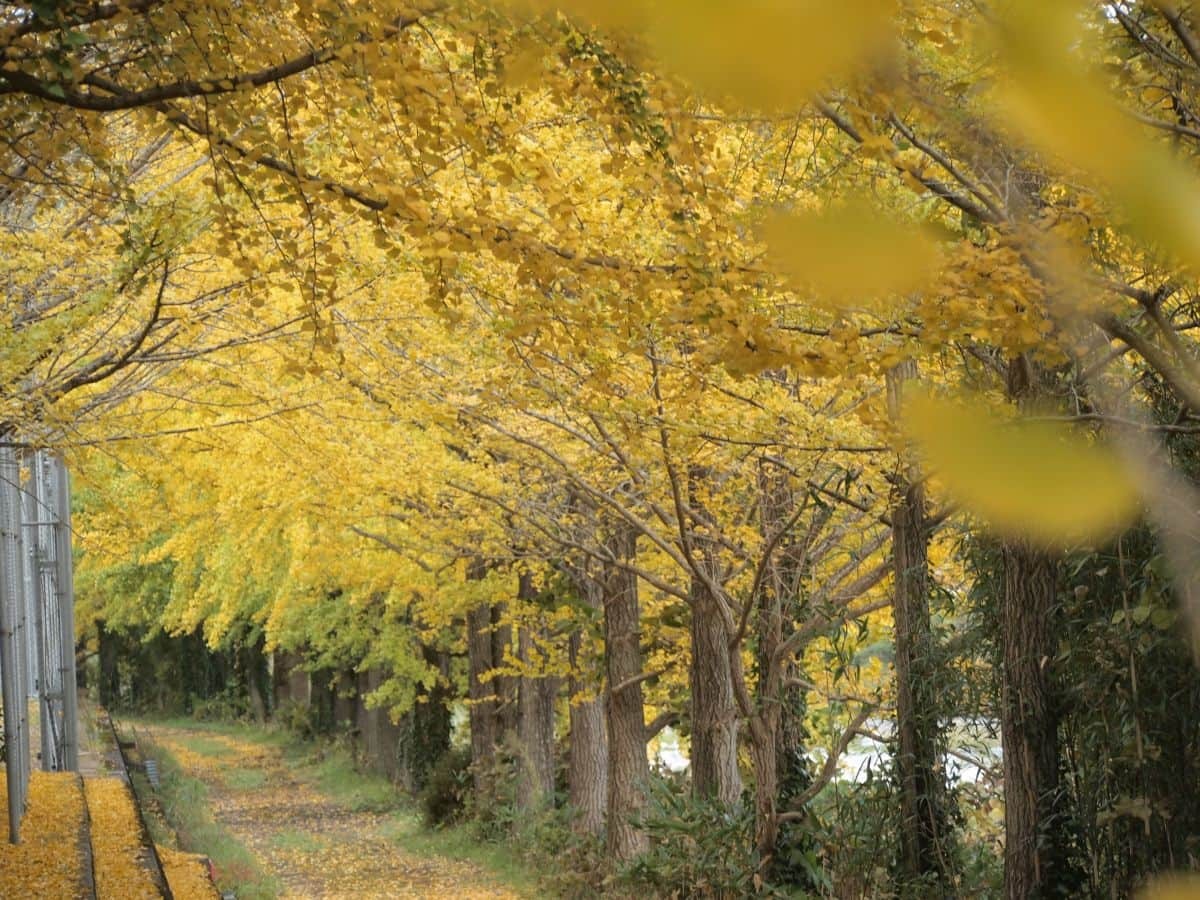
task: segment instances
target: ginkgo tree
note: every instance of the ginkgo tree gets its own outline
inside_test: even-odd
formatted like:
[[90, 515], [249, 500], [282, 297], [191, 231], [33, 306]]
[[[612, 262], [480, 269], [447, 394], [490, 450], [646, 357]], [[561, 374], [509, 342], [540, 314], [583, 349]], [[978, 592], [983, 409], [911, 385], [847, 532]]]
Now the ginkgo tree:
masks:
[[[1193, 97], [1198, 44], [1189, 10], [1166, 4], [852, 2], [705, 6], [678, 3], [206, 4], [131, 2], [9, 5], [3, 13], [0, 109], [9, 293], [0, 419], [7, 439], [103, 448], [122, 460], [117, 470], [81, 452], [82, 469], [154, 513], [133, 524], [97, 506], [84, 529], [102, 547], [86, 565], [117, 565], [125, 554], [171, 573], [173, 592], [154, 620], [220, 642], [258, 631], [270, 646], [308, 652], [310, 665], [386, 669], [376, 697], [401, 713], [441, 688], [466, 697], [479, 792], [493, 789], [507, 731], [514, 735], [521, 803], [549, 795], [557, 683], [569, 677], [573, 800], [618, 860], [643, 854], [647, 734], [674, 720], [690, 741], [692, 791], [734, 811], [752, 781], [756, 886], [774, 877], [780, 825], [804, 823], [869, 711], [892, 700], [806, 666], [805, 652], [894, 603], [898, 860], [890, 889], [916, 896], [965, 890], [939, 765], [948, 711], [924, 682], [939, 678], [930, 540], [943, 521], [976, 534], [961, 555], [972, 565], [994, 549], [997, 701], [1004, 742], [1005, 894], [1017, 898], [1079, 887], [1064, 766], [1062, 615], [1067, 553], [1101, 543], [1147, 512], [1189, 597], [1194, 489], [1151, 441], [1195, 430]], [[810, 699], [855, 694], [815, 779], [801, 760]], [[1147, 860], [1173, 857], [1175, 837], [1149, 835]], [[576, 737], [599, 744], [603, 711], [608, 757], [576, 755]], [[105, 599], [114, 621], [150, 618]], [[430, 651], [466, 656], [452, 667], [432, 664]]]

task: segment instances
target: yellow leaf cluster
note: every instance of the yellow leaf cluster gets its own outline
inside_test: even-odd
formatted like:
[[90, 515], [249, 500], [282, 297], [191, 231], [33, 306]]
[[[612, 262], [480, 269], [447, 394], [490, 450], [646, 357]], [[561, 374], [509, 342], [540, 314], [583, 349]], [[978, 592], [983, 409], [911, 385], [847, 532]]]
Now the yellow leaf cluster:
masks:
[[[21, 823], [21, 844], [9, 844], [7, 815], [0, 829], [0, 895], [7, 897], [29, 897], [37, 891], [41, 897], [84, 898], [84, 873], [81, 841], [86, 841], [83, 788], [79, 776], [73, 773], [55, 773], [36, 771], [31, 774], [28, 788], [27, 809]], [[0, 776], [0, 807], [7, 809], [7, 784]]]
[[135, 802], [128, 784], [121, 779], [113, 777], [91, 777], [83, 781], [90, 820], [89, 833], [91, 837], [93, 864], [97, 896], [152, 900], [162, 895], [150, 873], [146, 858], [150, 851], [143, 843]]
[[1130, 474], [1112, 450], [1053, 422], [1030, 420], [1003, 421], [980, 408], [915, 394], [906, 403], [903, 423], [920, 448], [927, 465], [952, 498], [1001, 533], [1050, 545], [1099, 539], [1114, 533], [1136, 514], [1138, 495]]

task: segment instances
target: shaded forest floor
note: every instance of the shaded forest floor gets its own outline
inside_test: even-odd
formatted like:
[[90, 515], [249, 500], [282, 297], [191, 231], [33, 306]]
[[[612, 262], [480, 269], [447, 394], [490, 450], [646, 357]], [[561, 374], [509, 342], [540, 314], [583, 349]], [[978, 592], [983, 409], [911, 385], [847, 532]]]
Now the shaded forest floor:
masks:
[[285, 735], [242, 727], [175, 720], [168, 722], [138, 722], [133, 726], [147, 756], [157, 753], [165, 764], [162, 804], [186, 849], [212, 856], [221, 888], [234, 888], [239, 898], [270, 897], [297, 898], [517, 898], [537, 896], [532, 878], [513, 867], [510, 860], [462, 834], [425, 831], [412, 807], [384, 780], [354, 773], [344, 755], [288, 741]]

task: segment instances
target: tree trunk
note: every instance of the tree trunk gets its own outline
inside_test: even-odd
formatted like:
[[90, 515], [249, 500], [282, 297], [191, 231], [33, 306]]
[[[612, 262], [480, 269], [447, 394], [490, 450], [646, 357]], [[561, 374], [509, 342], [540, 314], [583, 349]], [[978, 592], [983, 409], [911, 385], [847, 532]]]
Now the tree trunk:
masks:
[[[594, 684], [584, 681], [578, 673], [585, 661], [581, 659], [582, 637], [578, 630], [570, 635], [569, 652], [573, 675], [569, 686], [571, 701], [569, 709], [570, 725], [568, 760], [568, 781], [569, 803], [576, 812], [574, 827], [581, 833], [599, 835], [603, 832], [607, 806], [608, 778], [608, 740], [603, 699], [599, 698], [577, 699], [580, 695], [594, 691]], [[579, 572], [577, 587], [585, 603], [594, 610], [602, 608], [602, 586], [585, 572]]]
[[264, 637], [260, 635], [240, 648], [240, 659], [251, 711], [258, 725], [265, 724], [268, 713], [266, 695], [268, 683], [265, 653], [263, 649], [265, 642]]
[[419, 689], [413, 708], [401, 719], [400, 762], [400, 769], [407, 774], [412, 792], [418, 792], [426, 786], [431, 770], [450, 748], [452, 725], [450, 711], [452, 696], [449, 687], [450, 659], [448, 653], [423, 646], [422, 653], [427, 664], [438, 669], [439, 679], [432, 689]]
[[[952, 882], [947, 844], [948, 826], [943, 798], [944, 788], [937, 770], [940, 739], [936, 690], [936, 670], [929, 607], [928, 531], [923, 487], [915, 471], [905, 464], [894, 478], [891, 510], [894, 586], [893, 604], [898, 742], [895, 763], [900, 792], [900, 845], [899, 878], [902, 896], [947, 896]], [[903, 384], [916, 376], [916, 364], [910, 360], [895, 367], [886, 375], [891, 418], [898, 420]]]
[[[1055, 656], [1057, 560], [1015, 538], [1002, 544], [1003, 582], [1000, 622], [1003, 659], [1001, 713], [1005, 807], [1004, 881], [1007, 900], [1070, 896], [1070, 865], [1067, 830], [1060, 784], [1059, 710], [1053, 682], [1053, 661]], [[1043, 373], [1024, 355], [1011, 360], [1008, 370], [1008, 395], [1025, 407], [1043, 393]]]
[[495, 763], [495, 755], [498, 735], [494, 681], [483, 681], [484, 676], [494, 668], [492, 653], [493, 646], [491, 608], [487, 605], [482, 605], [467, 613], [469, 681], [468, 687], [472, 769], [476, 796], [483, 797], [490, 782], [490, 775]]
[[689, 677], [691, 696], [691, 773], [693, 793], [732, 806], [740, 799], [742, 787], [737, 758], [739, 715], [734, 696], [729, 656], [729, 635], [713, 592], [698, 579], [693, 579], [690, 592], [691, 617], [690, 628], [692, 648]]
[[[711, 585], [720, 585], [719, 565], [712, 540], [705, 532], [705, 526], [699, 522], [690, 524], [692, 541], [698, 549], [696, 564], [706, 577], [693, 573], [689, 589], [691, 653], [689, 676], [691, 695], [691, 777], [694, 796], [714, 799], [731, 807], [740, 799], [742, 787], [737, 758], [740, 714], [735, 701], [730, 656], [730, 635], [721, 606], [722, 600]], [[698, 495], [698, 489], [707, 479], [707, 471], [694, 465], [688, 473], [689, 501], [694, 509], [703, 510], [703, 498]], [[769, 755], [773, 752], [764, 748], [763, 753]]]
[[399, 754], [399, 748], [403, 727], [391, 721], [387, 708], [368, 706], [368, 697], [381, 686], [385, 677], [384, 670], [373, 668], [357, 676], [357, 724], [362, 755], [367, 768], [386, 777], [411, 792], [415, 786], [411, 770], [405, 765]]
[[292, 651], [283, 652], [277, 651], [274, 656], [275, 664], [275, 709], [285, 702], [290, 702], [307, 707], [310, 701], [309, 673], [303, 668], [303, 659], [301, 655]]
[[281, 705], [290, 701], [290, 662], [288, 658], [288, 654], [277, 649], [271, 655], [271, 679], [273, 703], [273, 708], [278, 710]]
[[1060, 896], [1056, 886], [1067, 878], [1059, 779], [1060, 753], [1057, 706], [1052, 689], [1052, 668], [1055, 648], [1056, 564], [1049, 556], [1014, 540], [1003, 545], [1004, 585], [1001, 616], [1003, 652], [1002, 729], [1005, 809], [1005, 894], [1011, 900]]
[[[805, 748], [804, 716], [807, 708], [804, 688], [798, 682], [797, 652], [780, 659], [777, 650], [795, 629], [796, 599], [805, 562], [805, 543], [793, 534], [779, 535], [796, 510], [796, 498], [785, 471], [765, 462], [761, 465], [759, 476], [761, 530], [765, 541], [775, 545], [766, 563], [757, 604], [757, 715], [761, 736], [752, 748], [755, 777], [756, 842], [764, 867], [775, 868], [773, 860], [780, 834], [777, 814], [810, 784]], [[788, 884], [796, 882], [793, 873], [787, 873]], [[772, 746], [756, 746], [767, 740]]]
[[[494, 689], [497, 701], [496, 713], [498, 720], [498, 740], [503, 744], [507, 736], [516, 732], [518, 725], [518, 677], [511, 675], [498, 675], [493, 679]], [[492, 659], [494, 667], [499, 668], [504, 666], [507, 659], [515, 655], [513, 644], [513, 629], [505, 620], [507, 613], [506, 603], [497, 603], [491, 607], [492, 637]]]
[[315, 735], [328, 734], [334, 730], [336, 720], [335, 715], [335, 675], [330, 669], [321, 669], [311, 673], [310, 684], [310, 703], [312, 730]]
[[923, 491], [919, 484], [898, 483], [892, 512], [895, 592], [893, 604], [898, 733], [896, 765], [900, 790], [901, 822], [901, 873], [904, 881], [921, 886], [922, 896], [929, 896], [933, 884], [941, 885], [943, 894], [951, 883], [947, 842], [948, 828], [943, 798], [944, 787], [937, 770], [940, 736], [937, 712], [936, 673], [932, 658], [933, 643], [928, 602], [928, 550]]
[[[628, 861], [645, 852], [649, 846], [647, 835], [630, 821], [643, 808], [645, 786], [650, 776], [646, 749], [644, 711], [641, 682], [636, 679], [642, 674], [637, 577], [614, 563], [605, 566], [603, 601], [605, 638], [605, 658], [608, 689], [605, 707], [609, 740], [607, 850], [610, 857], [619, 861]], [[618, 525], [609, 539], [609, 548], [615, 560], [632, 560], [636, 552], [636, 532]]]
[[120, 704], [120, 682], [118, 664], [119, 648], [116, 636], [105, 628], [103, 621], [96, 620], [100, 669], [99, 694], [100, 705], [107, 710], [115, 711]]
[[351, 670], [344, 670], [338, 676], [335, 687], [334, 710], [335, 731], [340, 734], [349, 734], [353, 737], [357, 738], [356, 707], [357, 703], [356, 699], [357, 693], [356, 674]]
[[[536, 646], [529, 627], [522, 625], [518, 632], [518, 653], [524, 668], [540, 671], [540, 675], [521, 675], [518, 687], [518, 732], [520, 751], [518, 804], [522, 809], [534, 810], [553, 802], [555, 766], [554, 741], [555, 703], [559, 684], [559, 678], [545, 675], [545, 653]], [[530, 577], [522, 574], [522, 579]]]

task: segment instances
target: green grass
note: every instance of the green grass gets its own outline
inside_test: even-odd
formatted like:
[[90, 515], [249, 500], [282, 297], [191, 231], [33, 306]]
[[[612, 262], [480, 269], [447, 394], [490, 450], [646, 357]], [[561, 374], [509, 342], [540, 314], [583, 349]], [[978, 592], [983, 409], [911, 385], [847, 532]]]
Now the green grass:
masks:
[[227, 755], [231, 752], [231, 748], [223, 742], [202, 736], [194, 736], [185, 738], [181, 738], [179, 742], [189, 750], [200, 755], [211, 757], [221, 757]]
[[471, 824], [432, 830], [425, 827], [411, 799], [402, 793], [387, 779], [381, 776], [356, 770], [351, 755], [344, 747], [336, 745], [317, 746], [304, 742], [293, 742], [285, 749], [285, 756], [293, 762], [292, 773], [302, 780], [311, 780], [321, 792], [341, 805], [355, 811], [391, 812], [379, 829], [381, 836], [398, 844], [401, 848], [418, 856], [437, 856], [474, 863], [499, 882], [531, 897], [542, 896], [537, 889], [537, 881], [511, 846], [481, 840]]
[[220, 775], [228, 788], [235, 790], [252, 790], [263, 786], [266, 780], [266, 775], [260, 770], [254, 769], [234, 768], [224, 772]]
[[325, 848], [328, 842], [308, 832], [296, 830], [286, 830], [278, 833], [271, 838], [271, 843], [279, 849], [306, 852], [314, 852]]
[[387, 839], [395, 842], [405, 850], [418, 856], [439, 856], [472, 862], [493, 876], [496, 881], [521, 893], [525, 896], [537, 898], [547, 896], [539, 889], [538, 880], [531, 872], [528, 863], [509, 845], [481, 839], [475, 827], [470, 822], [431, 830], [423, 824], [418, 811], [407, 809], [392, 816], [380, 828], [380, 834]]
[[[230, 750], [216, 738], [223, 737], [279, 748], [293, 778], [309, 784], [340, 805], [350, 810], [389, 813], [379, 828], [379, 834], [416, 856], [435, 856], [474, 863], [495, 882], [533, 899], [549, 896], [539, 889], [537, 877], [511, 845], [482, 840], [472, 823], [431, 830], [424, 826], [412, 800], [384, 777], [356, 771], [350, 751], [342, 744], [317, 744], [299, 739], [281, 729], [186, 719], [156, 720], [154, 724], [204, 733], [186, 738], [183, 742], [197, 753], [196, 741]], [[207, 802], [203, 784], [178, 772], [177, 762], [157, 748], [164, 776], [163, 805], [167, 806], [167, 787], [171, 785], [172, 808], [166, 815], [188, 840], [185, 848], [212, 856], [220, 877], [228, 865], [241, 866], [250, 855], [210, 819], [182, 827], [174, 821], [174, 807], [186, 810], [202, 807], [207, 817]], [[259, 871], [250, 881], [237, 883], [238, 900], [271, 897], [280, 885]], [[281, 849], [309, 851], [322, 847], [320, 837], [298, 830], [283, 831], [272, 840]], [[260, 786], [263, 776], [254, 770], [232, 769], [223, 776], [231, 788]], [[228, 863], [222, 865], [220, 854], [228, 854]], [[221, 884], [227, 890], [235, 884], [232, 880]]]
[[142, 727], [154, 726], [181, 729], [193, 732], [209, 733], [218, 737], [224, 737], [261, 745], [280, 747], [296, 744], [296, 739], [289, 733], [279, 728], [271, 726], [265, 727], [243, 722], [223, 722], [207, 720], [197, 720], [184, 716], [157, 718], [137, 718], [131, 719], [135, 726]]
[[232, 890], [240, 900], [271, 900], [279, 895], [282, 887], [275, 878], [262, 870], [251, 853], [224, 828], [212, 818], [207, 788], [201, 781], [186, 775], [172, 755], [145, 734], [138, 734], [144, 753], [159, 760], [161, 785], [157, 793], [166, 821], [177, 832], [180, 849], [206, 855], [212, 859], [217, 876], [218, 887], [224, 891]]
[[387, 812], [407, 806], [406, 799], [389, 780], [381, 776], [356, 771], [350, 755], [340, 748], [323, 754], [323, 758], [311, 762], [301, 769], [301, 777], [312, 777], [318, 789], [339, 804], [353, 811]]

